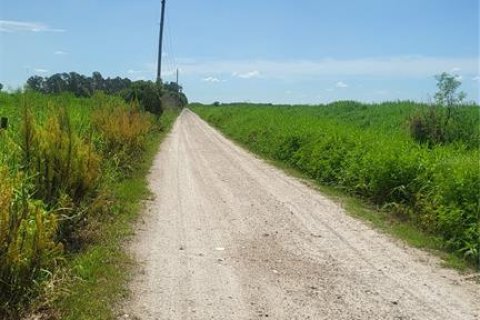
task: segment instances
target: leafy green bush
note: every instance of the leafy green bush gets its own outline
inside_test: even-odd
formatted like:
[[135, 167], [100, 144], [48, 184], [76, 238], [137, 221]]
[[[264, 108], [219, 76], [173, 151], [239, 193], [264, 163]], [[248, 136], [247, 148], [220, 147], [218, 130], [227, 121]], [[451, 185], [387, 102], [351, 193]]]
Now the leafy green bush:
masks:
[[160, 116], [163, 112], [162, 99], [162, 86], [150, 81], [138, 81], [133, 83], [130, 87], [122, 92], [122, 96], [126, 99], [125, 100], [131, 103], [137, 101], [144, 110], [149, 112]]
[[464, 107], [448, 108], [437, 106], [431, 106], [427, 108], [422, 108], [415, 112], [410, 119], [410, 131], [412, 138], [421, 143], [432, 147], [436, 145], [458, 143], [462, 144], [468, 148], [477, 148], [480, 143], [480, 129], [478, 125], [478, 117], [479, 109], [476, 114]]

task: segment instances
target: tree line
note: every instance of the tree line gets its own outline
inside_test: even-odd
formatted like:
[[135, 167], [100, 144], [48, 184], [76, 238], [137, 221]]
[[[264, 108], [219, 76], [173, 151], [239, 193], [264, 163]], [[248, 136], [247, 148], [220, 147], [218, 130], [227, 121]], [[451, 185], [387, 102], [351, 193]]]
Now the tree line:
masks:
[[133, 81], [127, 78], [116, 77], [114, 78], [104, 78], [100, 72], [93, 72], [91, 76], [82, 75], [75, 72], [57, 73], [47, 77], [43, 77], [36, 75], [29, 78], [26, 83], [25, 89], [46, 94], [56, 94], [65, 92], [69, 92], [79, 97], [91, 97], [96, 91], [101, 91], [107, 94], [118, 95], [122, 96], [127, 102], [137, 100], [144, 109], [155, 114], [161, 114], [163, 110], [162, 101], [162, 96], [168, 95], [174, 101], [176, 106], [183, 107], [188, 103], [188, 99], [182, 91], [182, 87], [175, 82], [165, 83], [159, 83], [141, 80], [137, 81]]

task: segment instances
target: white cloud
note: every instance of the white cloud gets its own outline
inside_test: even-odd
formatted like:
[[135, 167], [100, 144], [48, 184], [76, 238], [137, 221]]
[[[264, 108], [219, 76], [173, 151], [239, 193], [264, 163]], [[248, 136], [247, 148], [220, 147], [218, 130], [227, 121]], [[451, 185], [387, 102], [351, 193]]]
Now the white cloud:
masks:
[[207, 82], [216, 83], [221, 82], [221, 80], [215, 77], [210, 77], [212, 76], [204, 78], [203, 77], [202, 81]]
[[136, 74], [142, 73], [145, 71], [139, 70], [138, 70], [131, 69], [127, 70], [127, 73], [131, 75]]
[[462, 70], [460, 69], [462, 68], [457, 67], [453, 67], [450, 71], [452, 73], [456, 73]]
[[456, 80], [461, 81], [463, 80], [463, 77], [460, 75], [456, 75], [455, 78]]
[[38, 68], [36, 68], [33, 70], [37, 73], [45, 73], [50, 72], [46, 69]]
[[257, 70], [253, 70], [255, 71], [244, 72], [246, 73], [239, 73], [235, 72], [234, 71], [233, 76], [236, 77], [244, 79], [256, 78], [260, 76], [260, 72]]
[[338, 88], [347, 88], [348, 86], [347, 84], [341, 81], [339, 81], [334, 85]]
[[60, 50], [58, 50], [54, 52], [54, 55], [67, 55], [67, 52]]
[[[177, 59], [185, 75], [205, 75], [214, 70], [219, 74], [230, 74], [236, 77], [245, 78], [260, 77], [260, 72], [251, 70], [262, 70], [261, 77], [266, 78], [289, 79], [293, 77], [328, 77], [333, 76], [337, 77], [356, 76], [401, 77], [431, 77], [442, 72], [456, 67], [461, 69], [463, 74], [478, 74], [478, 58], [447, 58], [412, 56], [403, 56], [400, 57], [366, 58], [341, 60], [333, 59], [307, 60], [211, 60]], [[232, 74], [232, 69], [237, 71]]]
[[65, 29], [60, 29], [52, 28], [47, 25], [43, 23], [31, 22], [18, 21], [0, 20], [0, 32], [65, 32]]
[[474, 81], [480, 81], [480, 76], [476, 76], [471, 79]]

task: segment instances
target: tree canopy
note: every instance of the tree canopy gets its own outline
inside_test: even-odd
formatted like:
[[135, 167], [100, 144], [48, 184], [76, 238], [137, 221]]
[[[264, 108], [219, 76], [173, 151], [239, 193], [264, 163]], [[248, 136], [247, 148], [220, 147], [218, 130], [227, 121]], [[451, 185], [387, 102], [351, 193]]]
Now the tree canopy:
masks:
[[47, 94], [53, 94], [69, 92], [79, 97], [87, 97], [92, 96], [96, 91], [101, 91], [107, 94], [116, 94], [122, 96], [125, 100], [130, 101], [137, 100], [145, 110], [155, 114], [161, 114], [163, 110], [162, 103], [162, 97], [166, 92], [169, 97], [175, 97], [176, 105], [181, 107], [185, 106], [188, 102], [187, 98], [182, 91], [182, 87], [175, 82], [165, 83], [165, 84], [142, 80], [136, 81], [131, 81], [130, 79], [117, 77], [113, 78], [104, 78], [100, 72], [93, 72], [91, 76], [82, 75], [75, 72], [57, 73], [47, 77], [33, 76], [28, 79], [26, 84], [25, 89]]
[[457, 89], [461, 86], [461, 82], [458, 76], [443, 72], [444, 73], [434, 76], [437, 81], [437, 86], [438, 90], [435, 94], [434, 97], [437, 104], [450, 107], [460, 104], [465, 99], [466, 95], [463, 91], [457, 93]]
[[98, 72], [94, 72], [90, 77], [73, 72], [67, 73], [58, 73], [54, 74], [49, 77], [33, 76], [28, 79], [26, 85], [26, 89], [49, 94], [52, 94], [64, 92], [70, 92], [76, 95], [76, 96], [85, 97], [91, 96], [95, 91], [102, 91], [108, 94], [114, 94], [129, 88], [133, 82], [130, 79], [117, 77], [113, 78], [105, 78]]

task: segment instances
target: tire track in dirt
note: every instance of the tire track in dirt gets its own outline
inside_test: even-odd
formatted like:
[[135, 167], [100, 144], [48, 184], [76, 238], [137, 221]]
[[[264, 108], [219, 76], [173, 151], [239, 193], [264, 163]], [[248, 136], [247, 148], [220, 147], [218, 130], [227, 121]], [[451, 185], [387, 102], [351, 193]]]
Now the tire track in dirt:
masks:
[[122, 314], [143, 319], [337, 319], [480, 319], [480, 286], [464, 280], [456, 271], [440, 268], [438, 259], [373, 230], [366, 224], [346, 215], [340, 205], [329, 200], [297, 179], [288, 176], [230, 142], [189, 110], [184, 110], [158, 154], [150, 175], [150, 187], [156, 198], [148, 204], [130, 249], [141, 265], [131, 284], [132, 296], [125, 304]]

